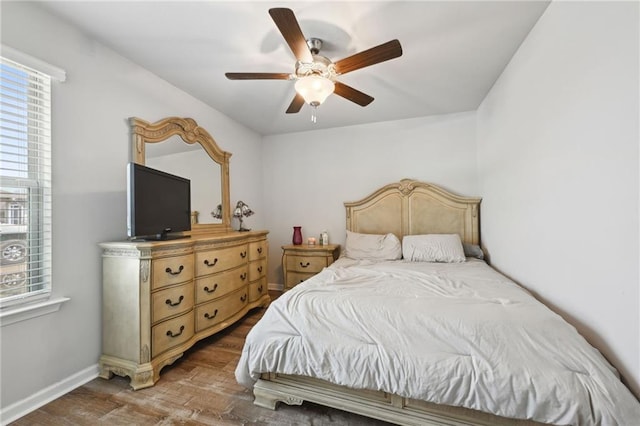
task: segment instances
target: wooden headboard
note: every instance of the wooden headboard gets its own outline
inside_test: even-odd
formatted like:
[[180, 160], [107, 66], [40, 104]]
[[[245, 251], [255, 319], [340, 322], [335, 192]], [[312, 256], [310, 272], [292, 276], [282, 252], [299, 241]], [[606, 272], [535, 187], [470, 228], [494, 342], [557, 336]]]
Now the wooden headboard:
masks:
[[435, 185], [408, 179], [404, 179], [397, 183], [388, 184], [361, 200], [352, 202], [345, 202], [346, 212], [346, 229], [356, 233], [379, 234], [394, 233], [400, 240], [404, 235], [458, 233], [464, 243], [480, 245], [479, 228], [479, 206], [481, 198], [464, 197], [453, 194]]

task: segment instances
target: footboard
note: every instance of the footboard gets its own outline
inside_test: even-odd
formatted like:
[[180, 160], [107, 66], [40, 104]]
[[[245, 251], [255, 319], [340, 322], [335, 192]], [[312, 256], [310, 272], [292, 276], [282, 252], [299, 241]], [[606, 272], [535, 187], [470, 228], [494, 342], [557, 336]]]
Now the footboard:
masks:
[[499, 425], [540, 425], [540, 423], [523, 420], [509, 419], [465, 408], [447, 406], [406, 398], [380, 391], [360, 390], [352, 389], [332, 384], [325, 381], [299, 376], [292, 376], [269, 373], [265, 373], [254, 386], [255, 404], [270, 409], [275, 409], [279, 401], [291, 405], [301, 405], [303, 401], [307, 401], [401, 425], [421, 426], [430, 425], [463, 426], [478, 425], [494, 426]]

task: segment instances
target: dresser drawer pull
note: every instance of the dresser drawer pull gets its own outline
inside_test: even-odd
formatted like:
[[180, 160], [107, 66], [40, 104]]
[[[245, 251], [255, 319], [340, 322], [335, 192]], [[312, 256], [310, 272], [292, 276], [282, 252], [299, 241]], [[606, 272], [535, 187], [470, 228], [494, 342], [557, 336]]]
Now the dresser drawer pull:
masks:
[[166, 299], [166, 304], [173, 307], [177, 306], [183, 301], [184, 297], [182, 294], [179, 298], [179, 300], [175, 303], [172, 302], [171, 299]]
[[183, 332], [185, 328], [185, 327], [183, 324], [180, 328], [180, 331], [176, 334], [174, 334], [171, 330], [167, 331], [166, 335], [170, 337], [176, 337], [180, 336]]
[[245, 293], [241, 298], [240, 296], [240, 301], [243, 302], [245, 302], [247, 299], [247, 294]]
[[300, 266], [303, 268], [305, 268], [311, 265], [310, 264], [309, 262], [306, 262], [306, 264], [303, 264], [303, 262], [300, 262]]
[[212, 293], [215, 292], [218, 287], [218, 284], [216, 283], [211, 290], [210, 290], [208, 286], [206, 286], [204, 287], [204, 291], [208, 293]]
[[260, 265], [257, 269], [258, 273], [261, 273], [263, 271], [263, 267], [261, 266]]
[[240, 253], [241, 258], [244, 258], [242, 259], [246, 258], [247, 254], [246, 250]]
[[210, 313], [205, 313], [204, 316], [207, 319], [213, 319], [217, 316], [218, 310], [219, 309], [215, 309], [213, 315], [208, 314]]
[[209, 267], [212, 267], [216, 265], [218, 261], [218, 258], [215, 258], [211, 264], [208, 259], [206, 259], [204, 260], [204, 264]]
[[240, 275], [241, 280], [243, 280], [244, 282], [245, 278], [246, 280], [247, 274], [245, 271], [244, 273]]
[[184, 270], [184, 266], [182, 265], [180, 265], [177, 272], [173, 272], [171, 268], [169, 267], [166, 268], [165, 272], [166, 272], [172, 275], [178, 275]]
[[257, 250], [258, 254], [262, 254], [263, 249], [261, 248], [263, 247], [258, 247]]
[[258, 288], [258, 292], [261, 293], [262, 293], [263, 287], [261, 284]]

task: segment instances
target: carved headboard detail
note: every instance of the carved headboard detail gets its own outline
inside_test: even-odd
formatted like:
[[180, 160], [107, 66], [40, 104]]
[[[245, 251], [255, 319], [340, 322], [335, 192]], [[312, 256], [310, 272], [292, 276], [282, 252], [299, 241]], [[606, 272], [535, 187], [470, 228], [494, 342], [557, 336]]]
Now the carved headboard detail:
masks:
[[344, 203], [346, 210], [346, 227], [349, 231], [372, 234], [394, 233], [400, 240], [404, 235], [458, 233], [464, 243], [480, 245], [479, 226], [479, 212], [480, 198], [458, 196], [432, 184], [403, 178], [400, 182], [386, 185], [363, 199], [358, 201]]

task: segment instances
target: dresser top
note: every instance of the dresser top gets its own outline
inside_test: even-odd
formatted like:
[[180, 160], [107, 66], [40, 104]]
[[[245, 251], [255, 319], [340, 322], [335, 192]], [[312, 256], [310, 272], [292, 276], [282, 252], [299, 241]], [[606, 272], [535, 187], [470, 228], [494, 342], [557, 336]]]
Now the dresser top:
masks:
[[184, 238], [156, 241], [138, 241], [134, 240], [105, 242], [99, 243], [99, 246], [104, 249], [121, 249], [128, 250], [151, 249], [153, 250], [158, 249], [164, 250], [174, 248], [196, 247], [211, 244], [229, 243], [230, 244], [237, 242], [247, 242], [263, 240], [269, 232], [263, 229], [258, 231], [237, 232], [207, 234], [197, 234]]

